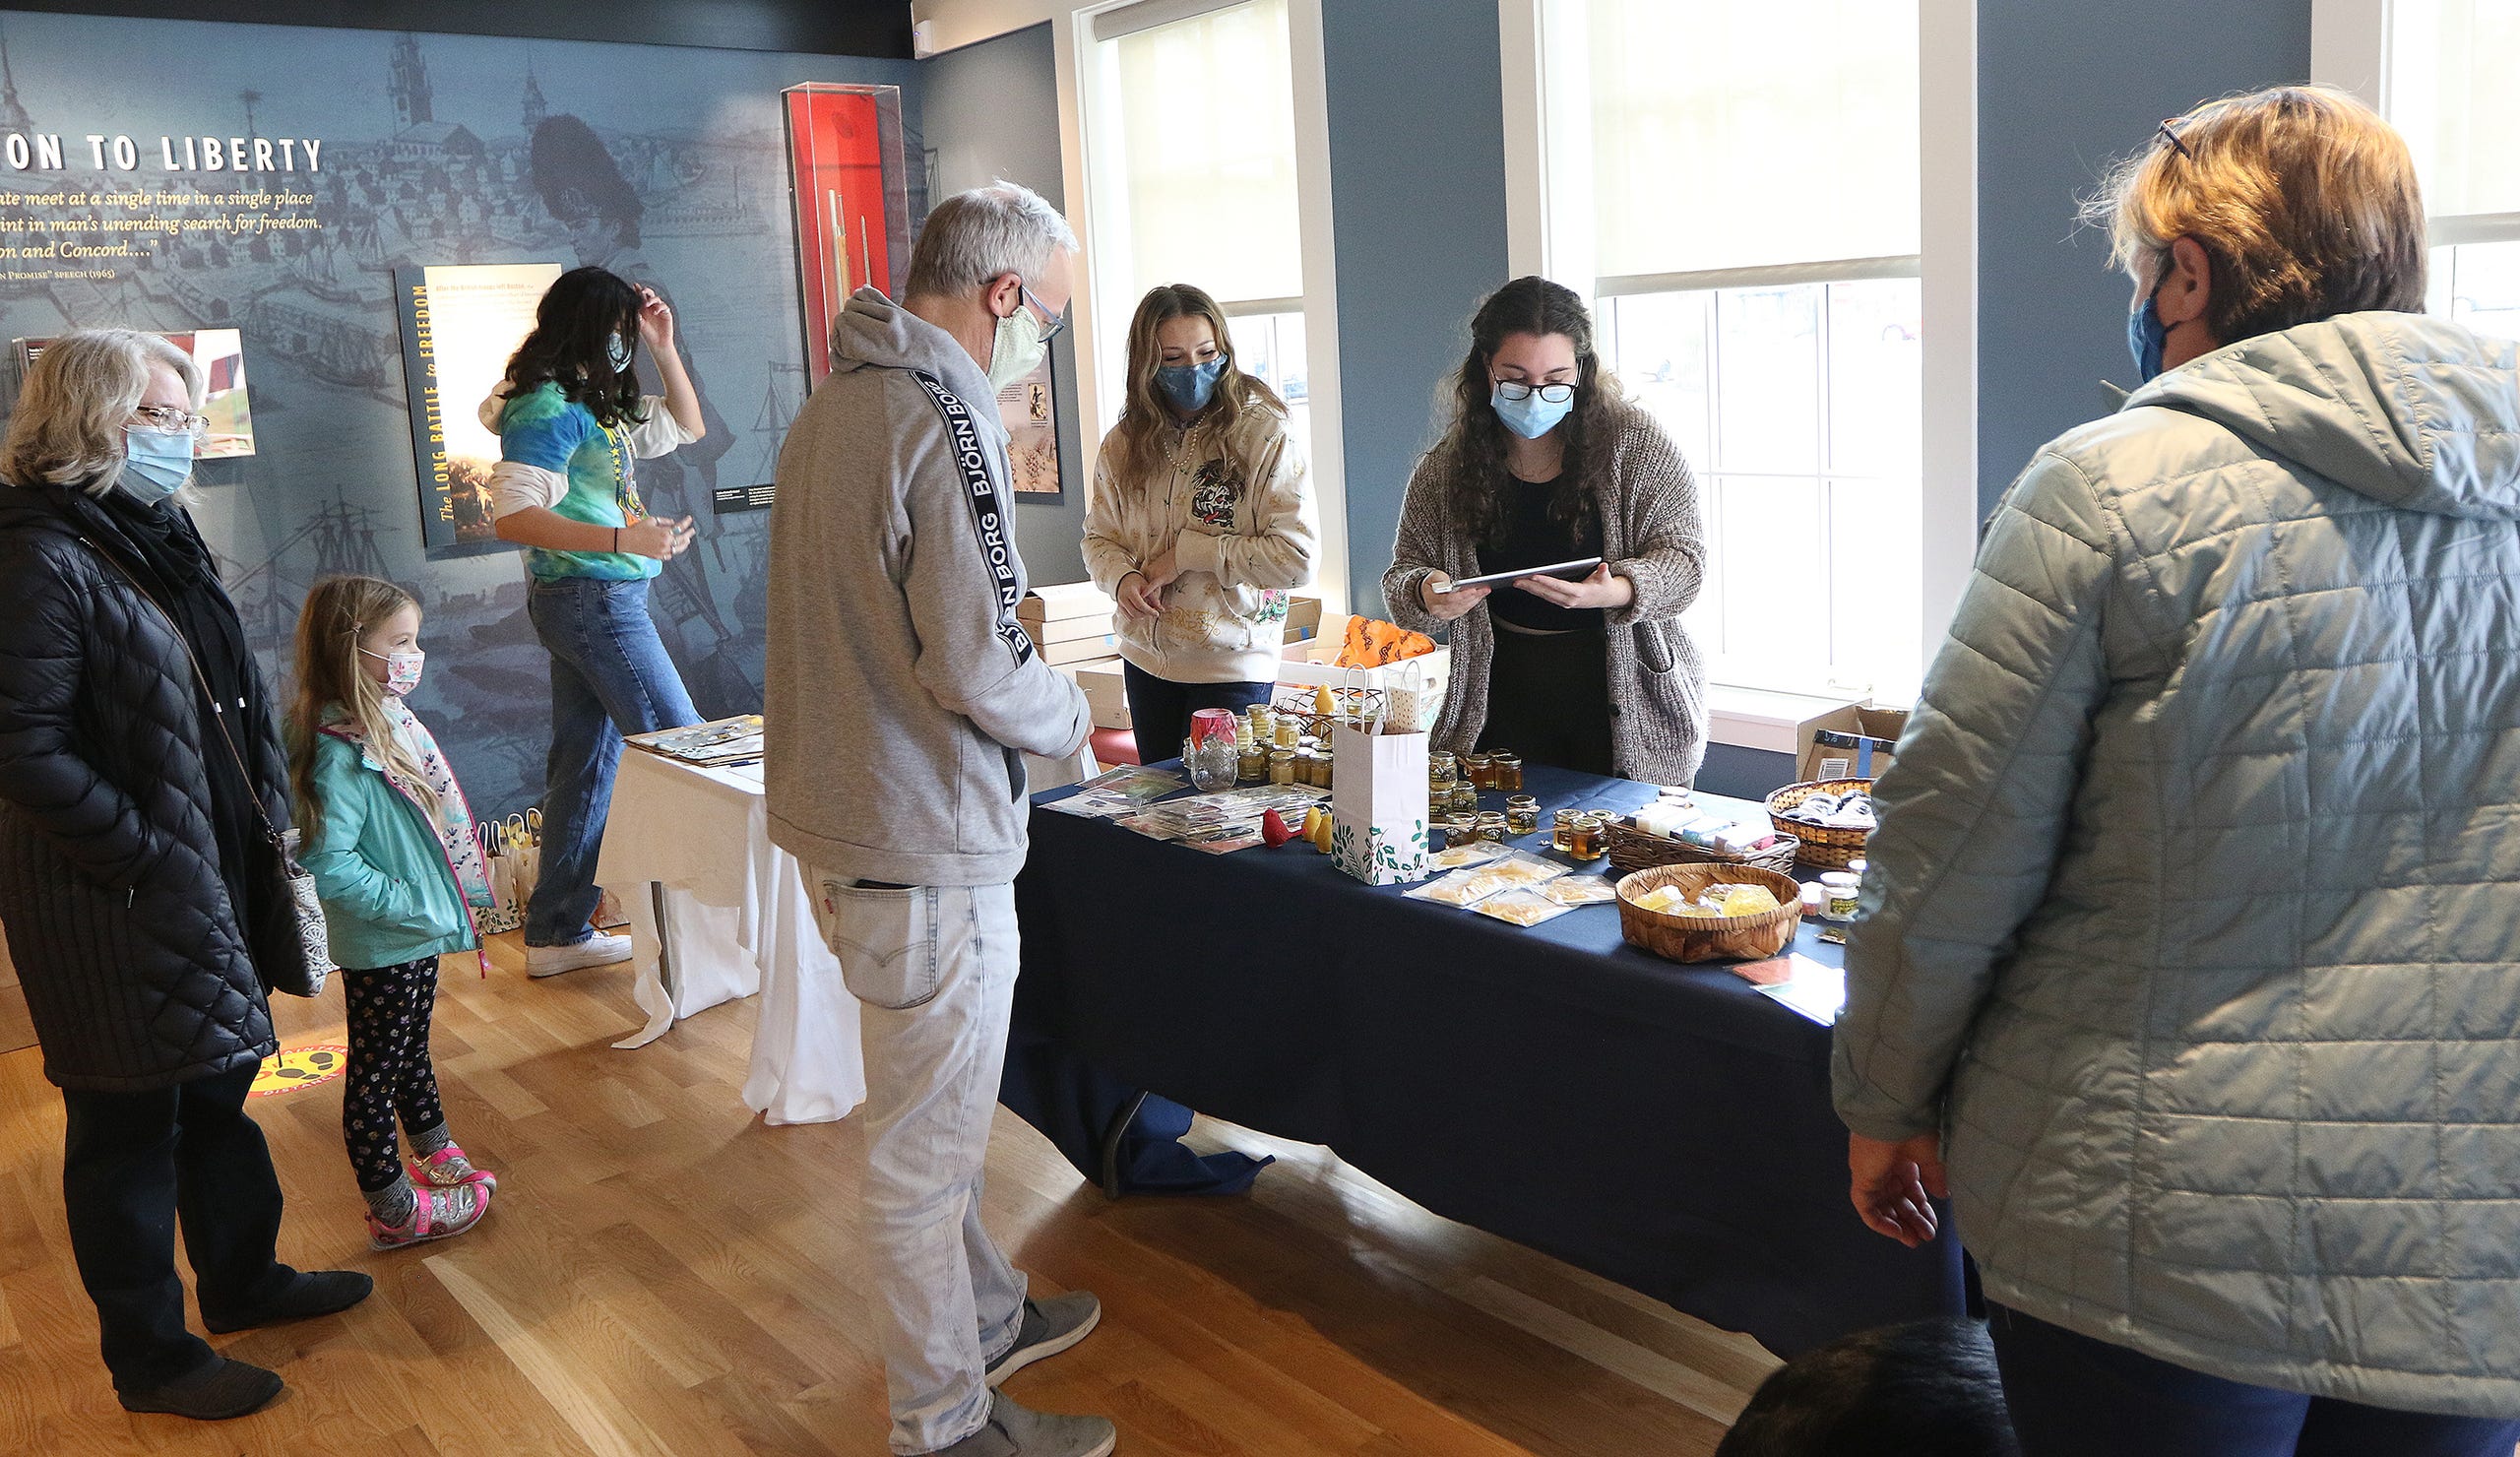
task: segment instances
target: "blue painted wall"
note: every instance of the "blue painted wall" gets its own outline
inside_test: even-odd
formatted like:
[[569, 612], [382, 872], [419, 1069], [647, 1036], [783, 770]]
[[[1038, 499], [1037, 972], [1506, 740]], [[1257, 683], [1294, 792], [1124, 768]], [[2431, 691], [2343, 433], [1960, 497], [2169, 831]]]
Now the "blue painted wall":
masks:
[[1434, 434], [1434, 394], [1468, 349], [1468, 319], [1480, 298], [1508, 279], [1500, 53], [1495, 9], [1452, 0], [1379, 0], [1373, 5], [1330, 4], [1323, 7], [1337, 281], [1352, 603], [1359, 613], [1380, 614], [1380, 592], [1410, 469]]
[[2040, 444], [2115, 407], [2099, 382], [2136, 383], [2123, 333], [2132, 285], [2108, 269], [2106, 236], [2075, 224], [2078, 196], [2092, 189], [2109, 158], [2143, 145], [2156, 124], [2213, 96], [2305, 79], [2310, 61], [2311, 0], [2223, 0], [2209, 7], [2183, 0], [2134, 0], [2105, 7], [2061, 5], [2051, 0], [1982, 0], [1979, 14], [1980, 199], [1980, 489], [1988, 510]]
[[[1029, 186], [1065, 210], [1052, 29], [1044, 24], [926, 60], [918, 65], [925, 141], [935, 156], [934, 187], [939, 198], [1003, 178]], [[1086, 503], [1086, 442], [1081, 438], [1077, 411], [1074, 334], [1063, 333], [1053, 344], [1063, 494], [1059, 499], [1018, 496], [1015, 525], [1017, 543], [1032, 582], [1071, 582], [1085, 579], [1081, 545]]]

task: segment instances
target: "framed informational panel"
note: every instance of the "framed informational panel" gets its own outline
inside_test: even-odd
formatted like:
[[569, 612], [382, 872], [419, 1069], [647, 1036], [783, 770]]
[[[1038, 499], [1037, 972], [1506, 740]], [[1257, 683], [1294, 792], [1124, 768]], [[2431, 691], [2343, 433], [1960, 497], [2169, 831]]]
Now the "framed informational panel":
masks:
[[[231, 328], [161, 332], [159, 336], [192, 357], [201, 371], [207, 389], [201, 412], [211, 423], [195, 449], [195, 459], [218, 459], [253, 456], [256, 449], [246, 383], [241, 331]], [[37, 338], [16, 340], [22, 382], [51, 339]]]
[[808, 391], [830, 372], [830, 323], [854, 289], [870, 285], [895, 296], [910, 264], [911, 224], [899, 88], [816, 83], [789, 87], [783, 93], [791, 171]]
[[1013, 491], [1020, 496], [1059, 496], [1062, 492], [1058, 431], [1058, 415], [1052, 356], [1045, 354], [1041, 364], [998, 391], [997, 401], [1002, 422], [1009, 434], [1008, 447]]
[[500, 454], [498, 435], [479, 421], [478, 408], [504, 376], [509, 358], [532, 331], [537, 302], [563, 270], [559, 263], [432, 265], [394, 271], [402, 316], [406, 378], [425, 548], [434, 552], [444, 548], [498, 548], [487, 484]]

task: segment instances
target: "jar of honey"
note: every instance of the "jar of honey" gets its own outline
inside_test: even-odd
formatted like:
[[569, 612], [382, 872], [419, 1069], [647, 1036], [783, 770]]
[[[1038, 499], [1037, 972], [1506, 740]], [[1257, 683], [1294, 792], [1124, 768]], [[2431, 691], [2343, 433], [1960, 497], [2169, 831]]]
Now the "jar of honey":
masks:
[[1538, 833], [1541, 811], [1536, 795], [1517, 794], [1508, 798], [1506, 814], [1509, 833], [1518, 836]]
[[1579, 816], [1575, 822], [1569, 854], [1576, 859], [1589, 862], [1603, 858], [1608, 853], [1606, 824], [1602, 814], [1589, 812]]
[[1451, 792], [1450, 809], [1457, 813], [1477, 813], [1479, 806], [1479, 792], [1476, 786], [1466, 779], [1456, 783]]
[[1428, 780], [1430, 796], [1440, 793], [1447, 795], [1459, 777], [1458, 762], [1450, 751], [1435, 751], [1428, 755]]
[[1573, 808], [1561, 808], [1554, 811], [1552, 848], [1561, 853], [1572, 854], [1574, 847], [1574, 835], [1576, 824], [1582, 812]]
[[1244, 741], [1238, 747], [1237, 782], [1243, 784], [1255, 784], [1267, 781], [1269, 772], [1270, 752], [1258, 739]]
[[1489, 789], [1509, 793], [1520, 793], [1523, 788], [1522, 760], [1517, 753], [1499, 750], [1492, 751], [1489, 757]]
[[1475, 820], [1478, 839], [1500, 844], [1508, 837], [1507, 817], [1503, 812], [1487, 811], [1479, 814]]
[[1474, 787], [1474, 791], [1490, 788], [1489, 757], [1485, 752], [1473, 752], [1459, 755], [1458, 764], [1461, 778]]
[[1476, 814], [1457, 814], [1447, 815], [1442, 823], [1447, 848], [1458, 848], [1471, 844], [1480, 838]]
[[1295, 758], [1296, 750], [1291, 747], [1279, 747], [1270, 751], [1268, 776], [1270, 783], [1277, 786], [1292, 786], [1297, 783]]

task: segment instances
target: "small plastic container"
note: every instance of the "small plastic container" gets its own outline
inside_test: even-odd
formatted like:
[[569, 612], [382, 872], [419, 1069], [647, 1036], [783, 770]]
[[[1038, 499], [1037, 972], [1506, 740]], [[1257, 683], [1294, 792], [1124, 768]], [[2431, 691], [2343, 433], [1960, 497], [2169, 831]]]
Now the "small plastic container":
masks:
[[1822, 875], [1819, 882], [1827, 898], [1823, 919], [1831, 922], [1844, 923], [1853, 921], [1858, 914], [1860, 885], [1860, 875], [1846, 871], [1832, 871]]

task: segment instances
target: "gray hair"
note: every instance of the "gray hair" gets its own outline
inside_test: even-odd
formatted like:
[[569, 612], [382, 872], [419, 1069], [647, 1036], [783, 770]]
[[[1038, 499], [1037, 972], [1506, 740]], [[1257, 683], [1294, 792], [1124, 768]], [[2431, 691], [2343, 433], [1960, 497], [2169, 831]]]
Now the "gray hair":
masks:
[[149, 389], [154, 369], [164, 367], [184, 381], [190, 409], [198, 413], [206, 392], [202, 372], [192, 357], [158, 335], [124, 329], [92, 329], [63, 334], [45, 347], [28, 377], [0, 444], [0, 479], [21, 486], [41, 482], [80, 486], [101, 496], [118, 484], [126, 454], [124, 429]]
[[1040, 279], [1054, 249], [1076, 250], [1079, 240], [1060, 213], [1032, 189], [1000, 179], [989, 186], [957, 193], [931, 209], [914, 251], [903, 297], [961, 296], [1010, 272], [1030, 283]]

